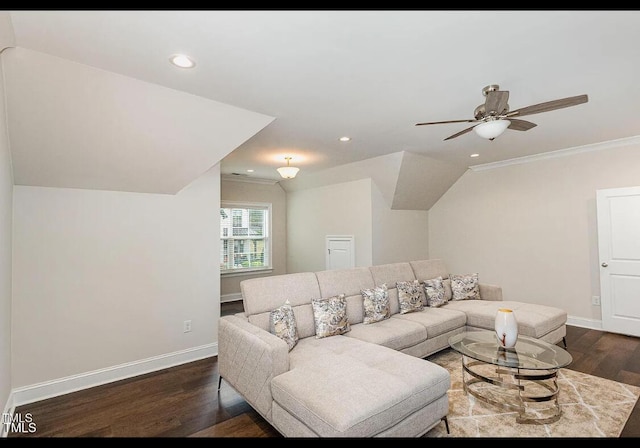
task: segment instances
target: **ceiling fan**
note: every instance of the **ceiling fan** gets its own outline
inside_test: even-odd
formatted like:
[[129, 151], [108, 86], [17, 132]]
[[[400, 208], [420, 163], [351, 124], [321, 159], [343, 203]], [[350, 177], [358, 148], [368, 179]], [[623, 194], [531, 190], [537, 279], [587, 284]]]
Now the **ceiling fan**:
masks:
[[493, 140], [500, 135], [507, 129], [526, 131], [536, 126], [534, 123], [516, 118], [578, 105], [587, 102], [589, 98], [586, 94], [554, 100], [525, 107], [510, 111], [508, 103], [509, 91], [500, 91], [498, 85], [489, 85], [483, 88], [482, 93], [486, 98], [485, 102], [477, 107], [474, 112], [474, 119], [417, 123], [416, 126], [452, 123], [478, 123], [444, 139], [449, 140], [467, 133], [473, 130], [482, 137]]

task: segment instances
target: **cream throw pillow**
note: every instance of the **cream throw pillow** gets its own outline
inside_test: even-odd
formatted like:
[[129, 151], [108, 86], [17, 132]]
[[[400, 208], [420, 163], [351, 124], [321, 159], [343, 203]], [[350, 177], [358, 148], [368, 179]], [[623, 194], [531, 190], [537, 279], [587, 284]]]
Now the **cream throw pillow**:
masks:
[[396, 283], [398, 295], [400, 314], [404, 314], [423, 310], [426, 301], [424, 288], [418, 280], [412, 281], [401, 281]]
[[450, 275], [452, 294], [452, 300], [469, 300], [473, 299], [480, 300], [480, 294], [478, 278], [478, 273], [471, 273], [473, 274], [457, 275]]
[[443, 278], [440, 276], [433, 279], [425, 280], [423, 283], [426, 295], [428, 307], [439, 307], [447, 303]]
[[321, 338], [343, 334], [351, 330], [346, 311], [347, 305], [344, 293], [339, 295], [327, 298], [317, 299], [312, 299], [312, 306], [314, 317], [315, 328], [316, 334], [316, 338]]
[[274, 334], [285, 341], [289, 348], [289, 352], [296, 345], [299, 339], [297, 331], [295, 316], [289, 301], [287, 300], [283, 305], [275, 309], [270, 312], [270, 332]]
[[390, 308], [387, 285], [383, 284], [374, 288], [361, 290], [363, 298], [364, 315], [363, 324], [369, 324], [381, 321], [390, 317]]

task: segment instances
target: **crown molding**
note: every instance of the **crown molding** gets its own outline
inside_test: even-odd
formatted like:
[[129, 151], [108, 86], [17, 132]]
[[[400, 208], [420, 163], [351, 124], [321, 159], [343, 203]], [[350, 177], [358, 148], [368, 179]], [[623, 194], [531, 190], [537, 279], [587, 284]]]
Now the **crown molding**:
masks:
[[221, 180], [227, 181], [242, 182], [249, 183], [264, 184], [273, 185], [279, 182], [277, 180], [251, 177], [244, 175], [237, 175], [221, 174]]
[[513, 165], [523, 164], [543, 160], [563, 157], [591, 151], [611, 149], [634, 145], [640, 145], [640, 135], [631, 137], [597, 143], [542, 153], [510, 159], [482, 164], [469, 166], [472, 171], [481, 171]]

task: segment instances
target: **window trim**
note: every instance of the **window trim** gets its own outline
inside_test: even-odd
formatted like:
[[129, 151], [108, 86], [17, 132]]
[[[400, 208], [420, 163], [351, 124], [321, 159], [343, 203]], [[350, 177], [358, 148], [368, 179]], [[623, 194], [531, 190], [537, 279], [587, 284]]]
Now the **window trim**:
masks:
[[[266, 242], [265, 246], [268, 252], [268, 266], [260, 267], [253, 267], [229, 269], [220, 269], [220, 275], [229, 277], [233, 276], [259, 274], [273, 271], [272, 240], [272, 203], [260, 202], [228, 201], [222, 200], [220, 202], [220, 209], [226, 208], [257, 209], [262, 209], [267, 210], [268, 217], [266, 225]], [[226, 239], [232, 241], [233, 241], [233, 236], [227, 238], [220, 236], [221, 247], [222, 249], [222, 241]]]

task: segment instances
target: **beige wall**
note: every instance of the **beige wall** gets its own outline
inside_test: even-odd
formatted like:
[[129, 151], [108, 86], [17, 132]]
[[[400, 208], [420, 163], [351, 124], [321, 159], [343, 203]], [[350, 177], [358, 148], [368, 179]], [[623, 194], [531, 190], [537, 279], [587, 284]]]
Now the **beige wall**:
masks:
[[12, 196], [13, 188], [12, 167], [6, 124], [4, 84], [0, 69], [0, 406], [3, 412], [11, 390], [11, 369], [12, 365], [11, 350], [11, 309], [12, 277]]
[[283, 274], [287, 273], [287, 259], [286, 194], [279, 184], [265, 184], [226, 180], [222, 179], [221, 184], [221, 201], [228, 201], [272, 203], [272, 227], [271, 231], [272, 243], [272, 255], [273, 271], [268, 274], [256, 274], [221, 276], [220, 289], [222, 302], [228, 298], [234, 299], [240, 294], [240, 281], [249, 278]]
[[600, 307], [590, 305], [592, 295], [600, 295], [597, 241], [596, 190], [640, 185], [640, 145], [616, 146], [612, 143], [608, 148], [480, 171], [469, 171], [429, 210], [429, 249], [431, 258], [443, 258], [453, 273], [479, 272], [481, 281], [502, 285], [505, 298], [565, 308], [571, 319], [586, 326], [597, 325], [601, 318]]
[[[24, 386], [190, 349], [217, 342], [217, 323], [219, 315], [219, 228], [220, 174], [218, 164], [176, 195], [170, 195], [20, 186], [14, 187], [13, 299], [13, 387]], [[183, 320], [192, 320], [192, 332], [183, 334]]]
[[372, 181], [372, 229], [373, 257], [372, 261], [374, 265], [408, 261], [428, 258], [429, 251], [428, 236], [428, 212], [424, 210], [391, 210], [377, 186]]
[[353, 235], [355, 242], [355, 266], [368, 266], [372, 264], [372, 224], [371, 179], [363, 179], [355, 181], [290, 192], [287, 196], [287, 268], [289, 273], [326, 270], [325, 245], [327, 235]]
[[303, 190], [290, 191], [287, 196], [288, 272], [318, 271], [326, 269], [325, 242], [326, 235], [354, 235], [356, 251], [355, 258], [356, 266], [366, 266], [429, 258], [428, 231], [428, 212], [423, 210], [391, 210], [381, 191], [371, 178]]

